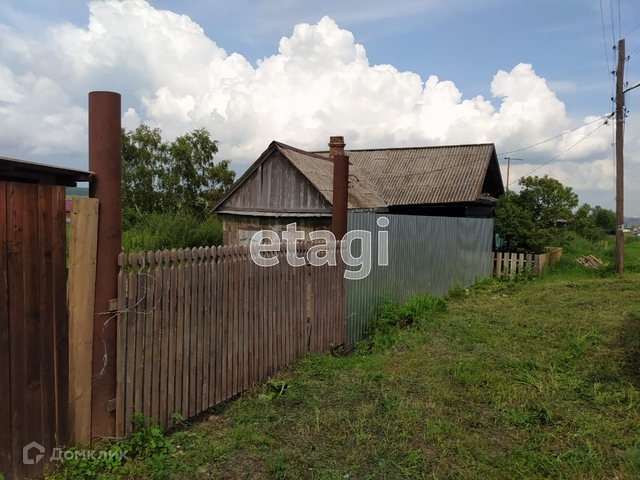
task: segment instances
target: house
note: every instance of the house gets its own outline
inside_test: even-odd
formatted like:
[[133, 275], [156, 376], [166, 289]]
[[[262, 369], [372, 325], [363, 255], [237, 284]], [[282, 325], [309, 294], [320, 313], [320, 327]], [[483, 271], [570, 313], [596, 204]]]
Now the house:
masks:
[[[496, 199], [505, 192], [494, 144], [470, 145], [354, 150], [344, 152], [349, 158], [348, 210], [354, 212], [369, 212], [434, 216], [487, 218], [491, 216]], [[219, 201], [212, 210], [223, 219], [224, 244], [248, 243], [255, 232], [264, 229], [283, 231], [289, 223], [296, 222], [298, 230], [307, 232], [331, 228], [333, 189], [333, 163], [328, 152], [309, 152], [274, 141]]]

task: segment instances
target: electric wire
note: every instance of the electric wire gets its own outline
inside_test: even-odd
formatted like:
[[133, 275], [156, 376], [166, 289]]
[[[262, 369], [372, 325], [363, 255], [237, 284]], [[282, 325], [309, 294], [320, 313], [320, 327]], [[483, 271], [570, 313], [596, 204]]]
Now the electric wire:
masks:
[[605, 53], [607, 64], [607, 70], [608, 68], [607, 75], [609, 80], [611, 92], [611, 99], [614, 95], [614, 91], [612, 77], [612, 70], [610, 66], [606, 36], [606, 33], [604, 17], [602, 2], [602, 0], [600, 0], [600, 9], [602, 24], [602, 28], [604, 45]]
[[619, 38], [622, 38], [622, 33], [621, 26], [622, 28], [621, 19], [621, 11], [620, 0], [618, 0], [618, 12], [619, 26], [618, 24], [619, 30]]
[[590, 122], [552, 137], [529, 146], [510, 151], [498, 153], [497, 155], [500, 156], [523, 151], [543, 144], [561, 137], [568, 134], [599, 121], [612, 118], [614, 114], [612, 113], [596, 119]]
[[623, 38], [626, 38], [638, 28], [640, 27], [640, 23], [637, 25], [626, 34]]
[[[608, 124], [608, 122], [604, 122], [582, 138], [572, 145], [548, 161], [538, 166], [525, 175], [523, 176], [525, 177], [529, 176], [540, 169], [549, 164], [578, 145], [581, 143], [594, 133], [604, 126]], [[520, 180], [516, 180], [512, 182], [507, 186], [510, 186], [518, 182]]]

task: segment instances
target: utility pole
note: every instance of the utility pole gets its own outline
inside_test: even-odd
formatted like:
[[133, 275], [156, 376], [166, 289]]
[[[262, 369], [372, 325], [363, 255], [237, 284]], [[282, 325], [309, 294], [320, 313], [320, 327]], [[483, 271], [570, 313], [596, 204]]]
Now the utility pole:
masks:
[[510, 164], [511, 160], [516, 160], [521, 161], [524, 159], [517, 158], [508, 157], [504, 158], [506, 159], [508, 163], [507, 168], [506, 190], [507, 193], [509, 190], [509, 186], [510, 168]]
[[623, 273], [624, 267], [624, 215], [623, 211], [624, 197], [623, 158], [624, 136], [624, 118], [625, 114], [624, 109], [625, 101], [624, 80], [625, 52], [625, 39], [621, 39], [618, 43], [618, 62], [616, 76], [616, 138], [615, 142], [616, 164], [616, 262], [616, 273]]

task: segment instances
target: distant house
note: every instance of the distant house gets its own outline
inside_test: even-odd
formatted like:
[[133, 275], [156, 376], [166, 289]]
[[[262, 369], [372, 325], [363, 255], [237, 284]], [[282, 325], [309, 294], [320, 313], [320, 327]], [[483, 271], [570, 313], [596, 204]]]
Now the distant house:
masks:
[[71, 211], [72, 207], [72, 198], [77, 196], [80, 197], [89, 197], [89, 189], [85, 187], [66, 187], [66, 201], [65, 199], [66, 218], [67, 222], [70, 222]]
[[[350, 211], [437, 216], [486, 218], [491, 216], [496, 199], [505, 192], [495, 149], [493, 144], [359, 150], [344, 151], [350, 160], [348, 206]], [[223, 219], [224, 244], [247, 243], [256, 232], [262, 229], [285, 230], [287, 224], [296, 222], [299, 230], [308, 231], [331, 228], [333, 188], [333, 164], [328, 152], [309, 152], [274, 141], [220, 200], [212, 210]]]

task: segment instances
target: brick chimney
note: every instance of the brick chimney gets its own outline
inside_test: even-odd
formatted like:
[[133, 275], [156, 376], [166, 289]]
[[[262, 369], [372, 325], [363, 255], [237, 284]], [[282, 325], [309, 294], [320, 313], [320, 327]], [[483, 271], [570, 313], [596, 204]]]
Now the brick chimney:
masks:
[[347, 232], [348, 191], [349, 163], [349, 157], [344, 155], [344, 137], [340, 136], [331, 136], [329, 144], [330, 150], [330, 156], [334, 164], [333, 173], [332, 231], [337, 240], [341, 240]]
[[345, 145], [343, 136], [331, 136], [328, 146], [330, 147], [329, 153], [331, 158], [337, 155], [344, 155], [344, 149]]

